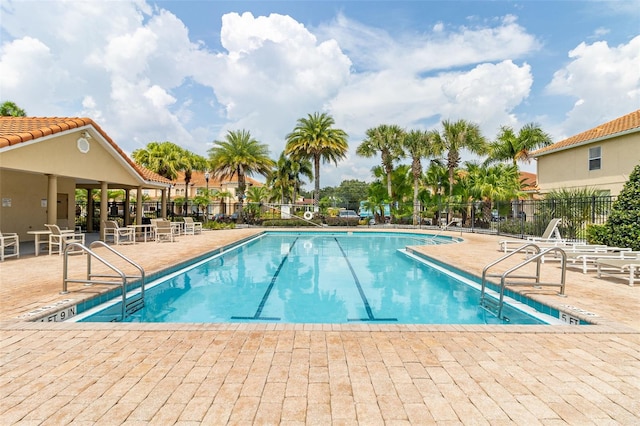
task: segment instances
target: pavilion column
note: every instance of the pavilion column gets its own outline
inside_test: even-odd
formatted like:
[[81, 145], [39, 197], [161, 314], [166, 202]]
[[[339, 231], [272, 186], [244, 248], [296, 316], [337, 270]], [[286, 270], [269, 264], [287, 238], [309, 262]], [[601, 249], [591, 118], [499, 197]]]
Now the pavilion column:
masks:
[[142, 189], [139, 185], [136, 190], [136, 224], [141, 226], [142, 222], [143, 211], [142, 202]]
[[89, 187], [87, 190], [87, 213], [86, 217], [87, 223], [87, 233], [91, 233], [94, 232], [94, 225], [93, 221], [94, 215], [94, 201], [92, 195], [93, 190]]
[[127, 187], [127, 189], [125, 189], [124, 212], [124, 222], [123, 226], [127, 227], [130, 223], [130, 191]]
[[103, 181], [104, 182], [100, 182], [101, 187], [100, 208], [100, 237], [103, 242], [104, 240], [104, 225], [108, 218], [108, 183]]
[[161, 209], [162, 213], [161, 217], [164, 219], [168, 218], [167, 217], [167, 190], [166, 188], [161, 191]]
[[48, 180], [47, 201], [47, 224], [57, 224], [57, 176], [53, 175], [47, 175]]

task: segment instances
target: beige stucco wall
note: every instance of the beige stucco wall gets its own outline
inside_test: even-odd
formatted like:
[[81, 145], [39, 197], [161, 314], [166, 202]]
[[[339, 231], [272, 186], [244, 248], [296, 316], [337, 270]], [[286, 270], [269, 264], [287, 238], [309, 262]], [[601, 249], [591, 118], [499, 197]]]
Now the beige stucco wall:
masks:
[[[587, 187], [610, 191], [610, 195], [618, 195], [634, 167], [640, 163], [640, 133], [636, 133], [602, 141], [592, 143], [538, 157], [537, 158], [537, 167], [538, 185], [542, 194], [557, 189], [563, 188], [570, 189]], [[589, 171], [589, 148], [601, 146], [601, 169]]]
[[[5, 232], [14, 232], [18, 233], [21, 241], [32, 241], [35, 237], [26, 232], [35, 230], [46, 230], [47, 214], [49, 207], [47, 199], [48, 183], [48, 177], [43, 174], [27, 173], [10, 170], [0, 169], [0, 223], [0, 231]], [[58, 216], [66, 216], [68, 220], [60, 220], [56, 223], [63, 228], [75, 229], [75, 179], [59, 177], [57, 181], [57, 194], [67, 194], [68, 202], [66, 214], [62, 213]]]
[[[19, 234], [21, 241], [31, 241], [35, 238], [28, 231], [45, 229], [44, 224], [48, 222], [49, 196], [49, 175], [56, 176], [56, 195], [66, 194], [58, 198], [57, 219], [56, 223], [63, 228], [75, 229], [75, 187], [85, 185], [100, 188], [102, 182], [106, 182], [109, 189], [139, 188], [143, 182], [138, 174], [112, 146], [92, 126], [80, 129], [19, 144], [0, 151], [0, 199], [4, 199], [4, 207], [0, 204], [0, 231], [5, 232], [15, 232]], [[89, 150], [85, 153], [78, 149], [78, 140], [84, 132], [90, 132]], [[65, 197], [68, 201], [64, 213], [59, 211]], [[42, 206], [44, 200], [46, 207]]]
[[77, 141], [82, 132], [77, 131], [32, 143], [20, 144], [17, 149], [6, 150], [0, 153], [0, 166], [6, 168], [60, 176], [80, 176], [84, 179], [99, 181], [115, 182], [124, 185], [138, 186], [139, 182], [134, 172], [125, 162], [120, 160], [105, 148], [106, 143], [98, 140], [99, 136], [95, 136], [90, 141], [90, 149], [86, 154], [77, 149]]

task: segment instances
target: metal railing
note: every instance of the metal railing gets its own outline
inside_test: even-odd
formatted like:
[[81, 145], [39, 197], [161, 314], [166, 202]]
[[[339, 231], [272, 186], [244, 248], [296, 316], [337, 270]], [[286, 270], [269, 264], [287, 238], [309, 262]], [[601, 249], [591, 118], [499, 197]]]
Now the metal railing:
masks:
[[[533, 243], [527, 243], [487, 265], [483, 270], [482, 275], [480, 305], [488, 309], [494, 307], [497, 311], [497, 317], [502, 319], [502, 312], [504, 301], [504, 291], [506, 286], [519, 286], [524, 285], [537, 287], [546, 286], [556, 286], [560, 287], [560, 291], [557, 295], [564, 296], [566, 277], [566, 254], [561, 247], [551, 247], [543, 250], [537, 245]], [[561, 273], [560, 282], [543, 282], [540, 280], [541, 276], [541, 265], [543, 262], [544, 256], [553, 252], [560, 254], [561, 262]], [[489, 274], [488, 270], [492, 267], [499, 264], [518, 253], [529, 253], [533, 250], [534, 254], [525, 258], [525, 260], [501, 273]], [[488, 277], [500, 278], [500, 284], [499, 299], [497, 304], [488, 301], [486, 297], [486, 286]], [[536, 262], [536, 270], [535, 275], [512, 275], [513, 272], [534, 261]], [[534, 280], [533, 282], [529, 281], [507, 281], [507, 278], [526, 280]]]
[[[102, 241], [95, 241], [88, 247], [79, 243], [73, 243], [67, 244], [64, 250], [63, 265], [63, 282], [61, 294], [68, 294], [68, 283], [73, 282], [88, 285], [98, 284], [113, 285], [120, 285], [122, 296], [120, 320], [124, 320], [128, 313], [138, 309], [144, 305], [145, 277], [145, 273], [143, 268]], [[73, 278], [69, 278], [68, 273], [68, 257], [71, 252], [78, 250], [87, 255], [86, 279]], [[139, 271], [140, 275], [128, 275], [110, 262], [91, 249], [96, 247], [101, 247], [105, 248], [118, 257], [124, 260]], [[139, 297], [127, 300], [127, 292], [129, 283], [136, 279], [140, 279], [140, 290]], [[113, 274], [98, 273], [94, 273], [92, 269], [92, 260], [94, 258], [113, 272]]]

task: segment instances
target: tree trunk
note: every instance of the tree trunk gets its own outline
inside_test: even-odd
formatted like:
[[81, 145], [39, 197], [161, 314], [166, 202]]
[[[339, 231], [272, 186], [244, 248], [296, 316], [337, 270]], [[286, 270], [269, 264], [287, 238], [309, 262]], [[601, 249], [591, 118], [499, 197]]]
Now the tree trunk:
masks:
[[319, 201], [320, 179], [320, 155], [315, 155], [314, 158], [315, 180], [314, 199], [314, 212], [319, 212]]
[[420, 222], [419, 214], [418, 191], [419, 179], [416, 177], [414, 177], [414, 184], [413, 205], [413, 225], [415, 226], [419, 224]]

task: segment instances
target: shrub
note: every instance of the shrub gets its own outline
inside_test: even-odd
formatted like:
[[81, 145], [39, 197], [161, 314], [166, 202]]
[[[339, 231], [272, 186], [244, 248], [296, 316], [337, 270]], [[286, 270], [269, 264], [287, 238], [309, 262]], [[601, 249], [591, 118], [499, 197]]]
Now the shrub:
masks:
[[291, 219], [277, 219], [265, 220], [262, 222], [262, 226], [267, 227], [305, 227], [316, 226], [322, 223], [319, 219], [315, 219], [308, 221], [301, 219], [297, 219], [293, 218]]
[[355, 218], [349, 217], [350, 218], [344, 217], [327, 217], [326, 216], [325, 221], [329, 226], [358, 226], [360, 218], [356, 217]]
[[510, 219], [503, 222], [499, 222], [499, 227], [500, 233], [510, 234], [517, 235], [521, 234], [526, 235], [535, 235], [535, 222], [529, 222], [518, 219]]
[[209, 221], [210, 222], [203, 223], [203, 227], [207, 229], [215, 230], [224, 229], [234, 229], [235, 227], [235, 223], [231, 222], [227, 222]]
[[605, 224], [599, 224], [601, 225], [593, 224], [587, 224], [587, 242], [590, 244], [606, 244], [608, 230]]
[[607, 245], [622, 247], [628, 247], [634, 250], [640, 250], [640, 165], [637, 165], [632, 172], [617, 199], [613, 204], [611, 213], [608, 218], [606, 223]]

